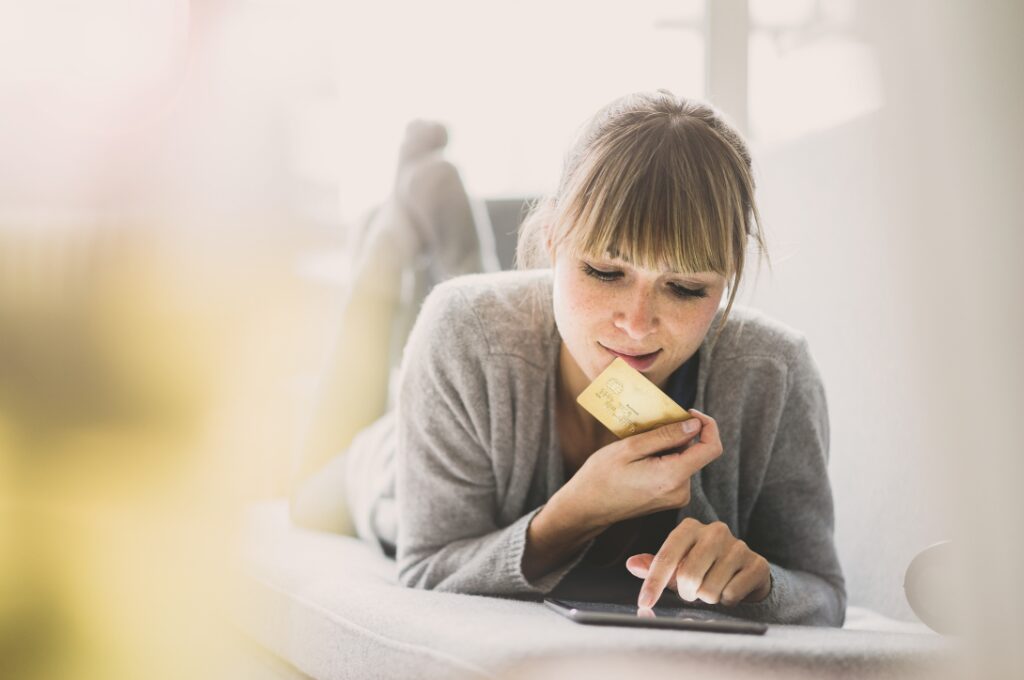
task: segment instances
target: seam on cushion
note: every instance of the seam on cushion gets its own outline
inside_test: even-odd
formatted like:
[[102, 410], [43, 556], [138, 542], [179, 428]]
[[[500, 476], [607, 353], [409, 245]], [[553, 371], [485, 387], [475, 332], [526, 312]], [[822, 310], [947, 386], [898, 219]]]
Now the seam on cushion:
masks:
[[[289, 592], [263, 578], [249, 575], [249, 578], [285, 596], [326, 616], [330, 621], [355, 631], [365, 634], [376, 641], [397, 650], [420, 653], [437, 660], [442, 661], [489, 678], [497, 679], [498, 676], [475, 664], [421, 645], [402, 641], [387, 637], [361, 625], [338, 616], [328, 609], [302, 596]], [[293, 663], [292, 659], [286, 659]]]

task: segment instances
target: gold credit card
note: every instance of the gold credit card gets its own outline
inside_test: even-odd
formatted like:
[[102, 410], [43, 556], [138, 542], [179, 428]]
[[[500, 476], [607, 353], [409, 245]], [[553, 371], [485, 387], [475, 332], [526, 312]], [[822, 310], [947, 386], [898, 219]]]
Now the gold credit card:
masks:
[[577, 398], [578, 403], [620, 438], [644, 432], [670, 423], [683, 421], [693, 417], [640, 372], [633, 368], [618, 356]]

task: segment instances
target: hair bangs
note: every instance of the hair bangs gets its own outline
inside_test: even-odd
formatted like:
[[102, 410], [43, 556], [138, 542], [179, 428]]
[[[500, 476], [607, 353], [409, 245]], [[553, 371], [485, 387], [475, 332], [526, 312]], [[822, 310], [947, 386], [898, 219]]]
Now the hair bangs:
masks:
[[[688, 153], [679, 153], [679, 144], [660, 144], [662, 135], [651, 134], [630, 140], [632, 153], [622, 153], [610, 146], [580, 169], [577, 182], [570, 186], [559, 229], [559, 241], [578, 254], [594, 257], [615, 257], [644, 268], [657, 270], [666, 269], [686, 273], [713, 272], [729, 277], [734, 273], [734, 240], [722, 237], [733, 230], [722, 226], [736, 223], [736, 201], [723, 199], [722, 187], [713, 185], [729, 180], [731, 173], [717, 173], [706, 164], [699, 163]], [[737, 187], [729, 187], [724, 196], [735, 195]]]

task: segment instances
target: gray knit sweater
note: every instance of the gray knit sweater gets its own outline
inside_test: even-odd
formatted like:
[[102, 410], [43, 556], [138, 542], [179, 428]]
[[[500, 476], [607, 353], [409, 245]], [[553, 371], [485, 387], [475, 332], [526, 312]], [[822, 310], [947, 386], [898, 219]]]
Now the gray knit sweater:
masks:
[[[400, 583], [413, 587], [478, 594], [536, 597], [549, 593], [580, 562], [593, 540], [569, 563], [532, 582], [524, 577], [521, 564], [529, 521], [566, 481], [555, 421], [556, 382], [560, 339], [553, 320], [550, 270], [464, 276], [437, 286], [425, 302], [404, 352], [396, 421], [397, 566]], [[709, 345], [722, 309], [700, 349], [695, 407], [716, 419], [725, 452], [691, 479], [691, 503], [679, 511], [678, 520], [691, 516], [705, 523], [719, 520], [771, 564], [772, 588], [766, 600], [722, 609], [733, 615], [770, 622], [842, 626], [846, 602], [844, 580], [833, 542], [833, 502], [827, 473], [829, 428], [825, 391], [803, 336], [749, 307], [735, 306], [713, 350]]]

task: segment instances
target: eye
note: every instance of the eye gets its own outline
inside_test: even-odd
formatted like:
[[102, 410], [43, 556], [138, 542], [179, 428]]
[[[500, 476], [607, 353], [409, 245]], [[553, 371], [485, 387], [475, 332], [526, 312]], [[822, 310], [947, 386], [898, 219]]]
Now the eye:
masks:
[[703, 287], [697, 289], [693, 289], [674, 283], [670, 283], [669, 286], [675, 295], [683, 299], [700, 298], [704, 298], [708, 296], [707, 289]]
[[588, 275], [603, 281], [613, 281], [623, 277], [623, 272], [614, 270], [610, 271], [597, 269], [585, 262], [581, 263], [581, 270]]
[[[605, 270], [596, 268], [585, 262], [581, 262], [581, 270], [587, 275], [606, 282], [616, 281], [624, 276], [624, 272], [617, 270]], [[674, 296], [684, 300], [698, 298], [704, 298], [708, 297], [707, 289], [704, 287], [693, 289], [677, 283], [669, 283], [668, 286]]]

